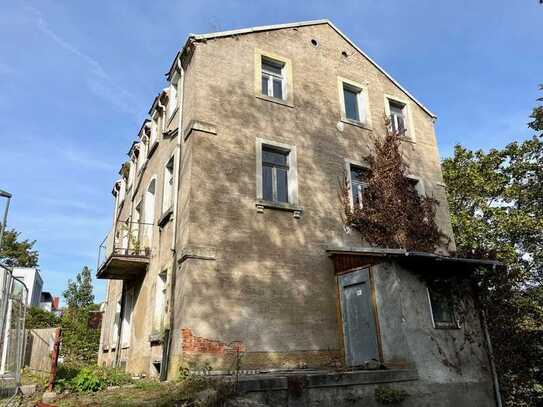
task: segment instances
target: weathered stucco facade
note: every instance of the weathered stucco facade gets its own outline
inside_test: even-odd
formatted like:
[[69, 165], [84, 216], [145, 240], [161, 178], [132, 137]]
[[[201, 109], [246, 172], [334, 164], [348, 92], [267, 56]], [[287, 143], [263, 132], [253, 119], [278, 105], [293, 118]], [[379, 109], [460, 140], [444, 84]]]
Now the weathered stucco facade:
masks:
[[[493, 405], [492, 383], [481, 323], [474, 307], [455, 329], [435, 329], [424, 273], [455, 273], [471, 265], [437, 260], [406, 262], [399, 258], [369, 253], [359, 233], [346, 229], [342, 221], [338, 185], [350, 163], [363, 163], [375, 138], [385, 134], [384, 113], [390, 114], [390, 98], [402, 104], [408, 131], [401, 149], [421, 192], [438, 200], [436, 222], [446, 237], [437, 252], [445, 258], [455, 251], [434, 128], [435, 117], [327, 21], [323, 21], [191, 37], [172, 65], [169, 76], [172, 85], [158, 96], [149, 113], [157, 122], [145, 122], [131, 153], [134, 163], [122, 167], [120, 181], [115, 185], [116, 215], [100, 277], [109, 279], [99, 358], [101, 365], [124, 365], [129, 372], [174, 377], [181, 365], [202, 366], [207, 363], [214, 370], [230, 370], [239, 351], [243, 354], [241, 370], [347, 367], [344, 316], [338, 277], [351, 269], [337, 266], [351, 260], [353, 268], [368, 267], [372, 314], [375, 319], [380, 366], [414, 372], [416, 392], [455, 392], [457, 405], [462, 392], [476, 394], [477, 405]], [[262, 200], [262, 170], [259, 166], [262, 144], [289, 151], [288, 202], [275, 203]], [[282, 63], [283, 99], [262, 95], [261, 70], [264, 57]], [[365, 114], [358, 123], [345, 117], [342, 83], [359, 85], [359, 103]], [[154, 225], [140, 225], [136, 252], [128, 250], [123, 222], [142, 222], [144, 218]], [[172, 183], [165, 168], [173, 156]], [[163, 203], [168, 187], [172, 193], [171, 206]], [[473, 342], [465, 340], [467, 329], [476, 336]], [[141, 200], [143, 218], [135, 213]], [[158, 146], [152, 146], [155, 128]]]

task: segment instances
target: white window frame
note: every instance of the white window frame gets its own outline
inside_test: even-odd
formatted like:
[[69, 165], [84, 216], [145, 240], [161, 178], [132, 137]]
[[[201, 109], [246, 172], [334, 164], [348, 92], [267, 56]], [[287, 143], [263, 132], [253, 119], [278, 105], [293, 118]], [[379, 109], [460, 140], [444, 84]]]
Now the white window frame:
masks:
[[296, 146], [286, 144], [266, 139], [258, 138], [256, 140], [256, 190], [257, 200], [264, 201], [263, 193], [262, 172], [262, 155], [263, 147], [269, 147], [283, 151], [288, 153], [288, 164], [289, 168], [287, 177], [288, 189], [288, 203], [281, 203], [269, 201], [265, 201], [266, 202], [288, 205], [298, 205], [298, 185], [297, 162], [297, 157]]
[[401, 97], [394, 96], [386, 94], [385, 93], [384, 98], [385, 115], [390, 119], [391, 115], [390, 104], [392, 102], [403, 106], [403, 113], [406, 130], [402, 138], [407, 141], [416, 142], [415, 133], [414, 123], [412, 119], [412, 115], [409, 101]]
[[347, 180], [349, 187], [350, 192], [349, 195], [349, 201], [351, 209], [354, 209], [353, 194], [351, 190], [352, 183], [351, 172], [351, 166], [353, 166], [363, 168], [368, 170], [371, 171], [371, 168], [369, 164], [363, 162], [351, 160], [349, 159], [345, 159], [345, 171], [347, 176]]
[[129, 166], [128, 185], [128, 189], [130, 189], [133, 185], [135, 180], [135, 176], [136, 168], [134, 161], [135, 156], [132, 156], [129, 161]]
[[[255, 61], [254, 65], [255, 85], [254, 89], [256, 97], [262, 99], [291, 107], [295, 106], [294, 105], [293, 78], [291, 60], [276, 54], [258, 49], [255, 49]], [[263, 74], [262, 63], [263, 59], [268, 60], [274, 63], [282, 65], [282, 90], [283, 94], [281, 99], [271, 96], [262, 94], [262, 72]], [[268, 85], [268, 93], [270, 92], [270, 88]]]
[[[356, 125], [368, 129], [372, 129], [369, 100], [368, 91], [368, 85], [359, 83], [342, 77], [338, 77], [338, 86], [340, 106], [340, 120], [343, 122]], [[355, 120], [347, 117], [345, 105], [344, 90], [344, 86], [357, 92], [357, 102], [358, 106], [359, 120]]]
[[[286, 101], [288, 98], [287, 91], [287, 79], [285, 73], [285, 63], [280, 61], [275, 60], [265, 56], [262, 56], [261, 69], [261, 77], [266, 76], [268, 84], [267, 83], [268, 91], [267, 95], [262, 95], [281, 100]], [[273, 80], [278, 78], [281, 82], [281, 87], [282, 97], [278, 97], [273, 94]], [[279, 74], [269, 71], [264, 68], [265, 61], [271, 65], [275, 65], [279, 68], [280, 66], [281, 73]]]
[[[163, 174], [162, 203], [162, 208], [161, 212], [163, 216], [169, 210], [173, 209], [174, 196], [175, 186], [175, 155], [172, 155], [169, 159], [164, 166]], [[172, 183], [171, 187], [168, 183], [169, 173], [168, 167], [171, 162], [171, 175]], [[169, 191], [167, 196], [166, 191]], [[168, 195], [168, 200], [165, 199]], [[168, 202], [168, 204], [165, 203]]]
[[160, 129], [161, 124], [160, 123], [160, 116], [159, 112], [156, 110], [152, 113], [150, 128], [149, 144], [148, 148], [150, 152], [158, 142], [158, 137]]
[[126, 289], [123, 299], [124, 303], [123, 306], [123, 310], [121, 318], [121, 348], [126, 348], [130, 347], [131, 339], [131, 332], [134, 307], [134, 288]]
[[158, 274], [155, 284], [155, 302], [154, 306], [153, 329], [154, 331], [158, 331], [163, 328], [165, 311], [166, 304], [167, 284], [167, 270], [164, 270]]
[[168, 112], [168, 118], [171, 119], [174, 114], [175, 114], [178, 103], [177, 102], [177, 89], [178, 85], [177, 78], [173, 79], [172, 77], [172, 80], [169, 86], [168, 95], [168, 104], [167, 108]]

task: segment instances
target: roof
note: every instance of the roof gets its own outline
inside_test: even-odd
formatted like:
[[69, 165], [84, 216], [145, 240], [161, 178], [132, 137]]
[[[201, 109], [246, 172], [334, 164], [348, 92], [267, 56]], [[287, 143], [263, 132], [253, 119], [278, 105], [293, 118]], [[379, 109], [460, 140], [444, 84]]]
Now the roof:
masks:
[[320, 19], [318, 20], [314, 20], [282, 24], [253, 27], [241, 29], [218, 32], [202, 34], [190, 34], [184, 47], [182, 52], [177, 54], [171, 67], [173, 67], [179, 55], [181, 55], [191, 40], [199, 41], [218, 38], [267, 31], [315, 25], [320, 25], [324, 24], [328, 25], [334, 30], [346, 41], [371, 63], [400, 89], [407, 95], [429, 115], [433, 118], [437, 118], [437, 116], [423, 104], [412, 95], [403, 87], [389, 74], [363, 51], [348, 37], [328, 19]]
[[354, 255], [374, 257], [395, 257], [438, 261], [452, 263], [459, 263], [484, 266], [500, 266], [503, 264], [494, 260], [464, 258], [442, 255], [435, 253], [412, 251], [408, 251], [404, 249], [377, 248], [373, 247], [366, 247], [350, 246], [348, 247], [342, 246], [340, 247], [327, 247], [326, 252], [330, 255]]

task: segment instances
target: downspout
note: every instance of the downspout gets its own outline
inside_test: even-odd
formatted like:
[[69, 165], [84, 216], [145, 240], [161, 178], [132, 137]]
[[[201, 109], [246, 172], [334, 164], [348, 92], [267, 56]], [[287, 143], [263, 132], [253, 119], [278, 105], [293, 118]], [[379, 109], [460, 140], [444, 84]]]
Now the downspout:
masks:
[[169, 326], [165, 331], [160, 378], [161, 382], [167, 380], [170, 362], [172, 339], [172, 332], [175, 317], [174, 312], [175, 285], [176, 281], [177, 261], [178, 254], [176, 248], [177, 244], [178, 224], [177, 219], [179, 198], [181, 179], [182, 143], [183, 139], [182, 128], [182, 119], [184, 108], [184, 71], [181, 62], [181, 56], [177, 57], [177, 67], [180, 73], [180, 79], [181, 85], [178, 81], [178, 89], [181, 89], [181, 95], [177, 95], [181, 102], [178, 108], [178, 124], [176, 150], [176, 158], [173, 163], [178, 167], [174, 173], [177, 175], [177, 181], [175, 185], [174, 197], [175, 197], [172, 217], [173, 225], [173, 233], [171, 250], [172, 252], [172, 266], [170, 272], [169, 303], [168, 308]]
[[[481, 322], [485, 339], [492, 378], [495, 397], [497, 407], [502, 407], [502, 403], [500, 387], [496, 368], [493, 350], [487, 324], [486, 312], [483, 308], [482, 304], [477, 295], [476, 296], [480, 313]], [[493, 271], [495, 271], [497, 265], [493, 265]]]
[[497, 407], [502, 407], [502, 403], [501, 396], [500, 387], [498, 379], [497, 372], [494, 360], [494, 356], [486, 319], [486, 314], [484, 310], [481, 310], [483, 326], [485, 338], [486, 343], [489, 354], [489, 360], [493, 382], [494, 392], [495, 392], [496, 404]]

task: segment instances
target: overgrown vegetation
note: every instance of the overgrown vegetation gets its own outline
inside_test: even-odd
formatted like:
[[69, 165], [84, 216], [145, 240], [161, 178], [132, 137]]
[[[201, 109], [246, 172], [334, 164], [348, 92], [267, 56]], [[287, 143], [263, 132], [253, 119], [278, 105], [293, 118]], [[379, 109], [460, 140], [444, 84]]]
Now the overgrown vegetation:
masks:
[[396, 404], [400, 404], [410, 396], [406, 391], [400, 389], [396, 389], [389, 386], [381, 385], [376, 388], [374, 393], [376, 401], [381, 404], [388, 405]]
[[459, 256], [497, 258], [506, 267], [493, 270], [483, 270], [476, 276], [480, 299], [488, 315], [488, 324], [504, 402], [508, 406], [533, 406], [543, 404], [543, 346], [543, 290], [541, 286], [543, 272], [543, 105], [534, 109], [529, 127], [537, 132], [534, 137], [523, 142], [514, 142], [501, 149], [471, 151], [459, 145], [455, 147], [454, 156], [443, 161], [444, 178], [448, 188], [448, 195], [451, 218]]
[[91, 275], [91, 270], [85, 266], [82, 271], [78, 273], [74, 281], [69, 280], [68, 287], [63, 294], [67, 306], [64, 311], [61, 322], [62, 328], [62, 341], [61, 354], [65, 364], [79, 366], [96, 364], [98, 352], [100, 335], [100, 331], [89, 324], [92, 312], [97, 310], [98, 306], [94, 304], [94, 299]]
[[56, 327], [60, 325], [60, 318], [56, 314], [40, 308], [31, 306], [27, 310], [25, 321], [25, 325], [26, 329], [35, 329]]
[[351, 205], [351, 187], [346, 175], [340, 185], [340, 198], [343, 208], [345, 224], [360, 232], [362, 236], [370, 245], [386, 248], [402, 248], [410, 250], [426, 251], [433, 252], [439, 242], [441, 235], [435, 221], [435, 214], [437, 202], [434, 198], [419, 195], [414, 184], [408, 179], [409, 169], [401, 153], [402, 134], [393, 132], [390, 128], [390, 122], [385, 117], [385, 123], [387, 130], [385, 137], [374, 137], [373, 153], [365, 158], [370, 168], [367, 174], [367, 186], [363, 189], [363, 206]]
[[80, 369], [68, 368], [64, 367], [59, 370], [58, 379], [55, 388], [58, 391], [69, 390], [73, 392], [95, 392], [103, 390], [111, 386], [118, 386], [127, 384], [132, 382], [131, 376], [121, 370], [94, 366], [90, 367], [84, 367]]

